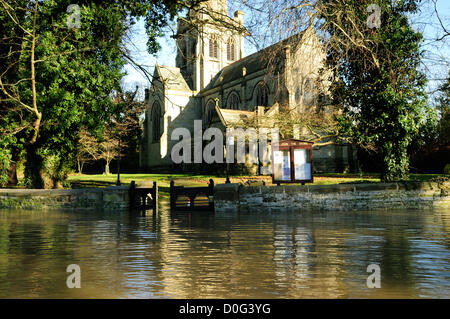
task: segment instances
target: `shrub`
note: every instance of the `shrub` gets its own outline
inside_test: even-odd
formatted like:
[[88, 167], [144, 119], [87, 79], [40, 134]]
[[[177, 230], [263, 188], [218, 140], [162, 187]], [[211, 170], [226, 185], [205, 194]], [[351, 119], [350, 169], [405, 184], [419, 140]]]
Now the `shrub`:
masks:
[[444, 170], [444, 174], [450, 174], [450, 163], [446, 165], [445, 164]]
[[11, 153], [7, 150], [4, 150], [0, 151], [0, 186], [2, 187], [6, 185], [7, 185], [9, 178], [9, 176], [8, 176], [11, 158]]

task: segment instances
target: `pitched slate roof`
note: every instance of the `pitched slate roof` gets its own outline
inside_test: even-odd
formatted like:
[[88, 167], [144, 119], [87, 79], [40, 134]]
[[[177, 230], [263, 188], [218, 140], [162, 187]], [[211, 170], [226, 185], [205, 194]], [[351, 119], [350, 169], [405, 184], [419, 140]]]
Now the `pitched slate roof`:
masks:
[[268, 67], [270, 60], [274, 53], [279, 57], [282, 48], [290, 44], [293, 45], [297, 45], [304, 35], [305, 31], [299, 33], [268, 47], [243, 58], [223, 68], [201, 92], [207, 91], [225, 83], [228, 83], [243, 77], [243, 69], [244, 67], [247, 75], [266, 69]]
[[243, 121], [250, 118], [254, 117], [255, 113], [256, 112], [247, 111], [235, 110], [219, 108], [220, 107], [216, 106], [215, 109], [220, 120], [225, 127], [227, 127], [230, 125], [234, 124], [238, 124]]
[[181, 91], [192, 92], [185, 80], [179, 68], [159, 65], [156, 65], [156, 70], [160, 78], [161, 82], [163, 82], [166, 88], [170, 90], [177, 90]]
[[[259, 115], [257, 110], [253, 111], [236, 110], [221, 108], [216, 105], [215, 108], [214, 118], [216, 118], [215, 122], [220, 121], [225, 128], [248, 123], [252, 121], [258, 120], [259, 127], [272, 127], [274, 122], [273, 121], [273, 116], [279, 113], [279, 106], [277, 102], [271, 107], [265, 110], [263, 114]], [[258, 118], [256, 117], [261, 116]]]

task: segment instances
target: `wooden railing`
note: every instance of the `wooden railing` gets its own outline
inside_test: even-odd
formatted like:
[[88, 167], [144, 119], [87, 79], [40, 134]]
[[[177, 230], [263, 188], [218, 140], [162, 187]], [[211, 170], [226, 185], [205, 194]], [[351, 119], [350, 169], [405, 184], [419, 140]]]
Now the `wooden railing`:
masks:
[[174, 180], [170, 182], [170, 207], [172, 211], [214, 211], [214, 202], [213, 198], [214, 192], [214, 181], [210, 178], [208, 187], [193, 187], [175, 186]]
[[158, 203], [158, 187], [156, 182], [153, 182], [153, 187], [136, 187], [135, 181], [132, 181], [130, 185], [130, 191], [129, 195], [130, 199], [130, 209], [144, 210], [153, 209], [154, 213], [157, 211]]

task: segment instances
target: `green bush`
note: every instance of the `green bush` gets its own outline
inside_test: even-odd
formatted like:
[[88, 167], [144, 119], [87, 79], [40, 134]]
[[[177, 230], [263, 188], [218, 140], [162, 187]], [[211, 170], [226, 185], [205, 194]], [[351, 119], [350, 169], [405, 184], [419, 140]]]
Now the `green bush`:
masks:
[[51, 187], [54, 188], [59, 188], [63, 187], [66, 188], [71, 184], [68, 184], [67, 179], [68, 175], [71, 171], [71, 167], [66, 158], [59, 154], [53, 154], [47, 156], [44, 161], [44, 174], [50, 179]]
[[24, 172], [25, 178], [24, 185], [29, 188], [61, 188], [68, 186], [67, 177], [71, 170], [71, 159], [69, 155], [65, 156], [59, 153], [46, 149], [42, 148], [37, 150], [27, 151], [27, 155]]
[[1, 151], [0, 152], [0, 185], [1, 187], [5, 186], [8, 182], [9, 178], [8, 176], [11, 158], [11, 153], [7, 150], [3, 150]]
[[444, 174], [450, 174], [450, 163], [448, 164], [444, 167]]

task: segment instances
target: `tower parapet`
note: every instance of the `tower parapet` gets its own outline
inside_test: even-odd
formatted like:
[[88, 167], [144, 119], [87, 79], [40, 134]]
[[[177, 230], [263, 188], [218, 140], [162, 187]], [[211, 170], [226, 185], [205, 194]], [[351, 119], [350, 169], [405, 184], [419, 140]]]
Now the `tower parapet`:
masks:
[[240, 10], [238, 10], [234, 12], [234, 20], [238, 22], [239, 24], [244, 25], [244, 12]]

